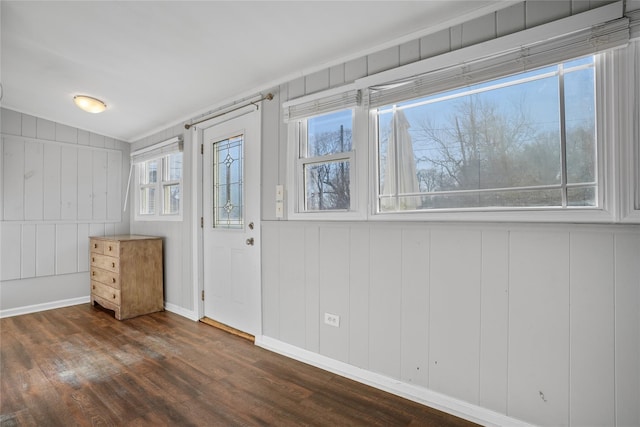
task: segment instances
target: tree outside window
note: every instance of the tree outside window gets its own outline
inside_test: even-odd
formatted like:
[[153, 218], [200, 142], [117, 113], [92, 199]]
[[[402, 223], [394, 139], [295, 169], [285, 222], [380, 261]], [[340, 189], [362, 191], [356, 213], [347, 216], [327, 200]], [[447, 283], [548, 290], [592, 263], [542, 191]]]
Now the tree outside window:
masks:
[[[457, 90], [378, 109], [378, 136], [379, 212], [408, 210], [474, 208], [597, 206], [597, 169], [595, 115], [595, 77], [593, 56], [579, 60]], [[416, 186], [402, 185], [401, 171], [415, 165]], [[403, 137], [397, 128], [399, 114], [406, 118], [408, 133]], [[389, 182], [395, 182], [395, 188], [390, 188]]]

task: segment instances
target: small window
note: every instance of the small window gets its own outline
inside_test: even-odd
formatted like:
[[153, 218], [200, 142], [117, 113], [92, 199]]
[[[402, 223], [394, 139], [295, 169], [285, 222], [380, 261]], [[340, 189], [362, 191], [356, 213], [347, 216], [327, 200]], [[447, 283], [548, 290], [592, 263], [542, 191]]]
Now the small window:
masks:
[[180, 214], [181, 198], [182, 170], [182, 153], [173, 153], [162, 158], [162, 169], [163, 173], [162, 186], [162, 215], [176, 215]]
[[383, 106], [374, 110], [377, 130], [377, 211], [381, 213], [443, 209], [588, 208], [601, 208], [596, 132], [595, 60], [593, 56], [413, 100]]
[[177, 152], [137, 163], [138, 185], [138, 204], [136, 220], [147, 220], [160, 219], [165, 220], [180, 219], [182, 208], [182, 170], [183, 166], [182, 157], [182, 152]]
[[297, 169], [300, 195], [299, 208], [300, 212], [337, 211], [346, 211], [351, 209], [351, 175], [354, 158], [353, 143], [353, 109], [347, 109], [298, 121], [298, 154]]

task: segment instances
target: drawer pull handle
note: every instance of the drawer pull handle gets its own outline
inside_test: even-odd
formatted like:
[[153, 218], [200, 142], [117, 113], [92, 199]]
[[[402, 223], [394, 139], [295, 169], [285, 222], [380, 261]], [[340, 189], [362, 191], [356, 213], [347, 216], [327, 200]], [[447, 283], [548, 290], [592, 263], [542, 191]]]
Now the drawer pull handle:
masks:
[[116, 283], [116, 278], [112, 278], [112, 283]]
[[108, 249], [110, 251], [112, 251], [112, 246], [109, 246]]
[[95, 271], [92, 271], [92, 276], [95, 276]]
[[92, 262], [95, 262], [95, 258], [93, 256], [92, 258]]
[[93, 284], [92, 289], [95, 290], [95, 285], [94, 286]]
[[94, 244], [94, 248], [98, 248], [98, 245], [96, 244]]
[[116, 263], [112, 262], [112, 268], [115, 268], [115, 264]]
[[113, 294], [113, 299], [117, 298], [116, 297], [116, 294]]

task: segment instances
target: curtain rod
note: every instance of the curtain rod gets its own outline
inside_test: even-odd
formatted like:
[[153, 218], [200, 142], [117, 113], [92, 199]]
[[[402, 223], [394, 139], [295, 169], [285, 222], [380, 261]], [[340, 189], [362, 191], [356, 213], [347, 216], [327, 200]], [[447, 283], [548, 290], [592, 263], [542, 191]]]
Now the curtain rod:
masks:
[[231, 112], [236, 111], [249, 105], [255, 105], [255, 103], [265, 100], [272, 100], [274, 96], [272, 93], [268, 93], [268, 94], [255, 101], [251, 101], [219, 114], [212, 116], [204, 118], [196, 122], [189, 124], [185, 124], [185, 129], [189, 129], [193, 126], [198, 124], [215, 118], [220, 117]]

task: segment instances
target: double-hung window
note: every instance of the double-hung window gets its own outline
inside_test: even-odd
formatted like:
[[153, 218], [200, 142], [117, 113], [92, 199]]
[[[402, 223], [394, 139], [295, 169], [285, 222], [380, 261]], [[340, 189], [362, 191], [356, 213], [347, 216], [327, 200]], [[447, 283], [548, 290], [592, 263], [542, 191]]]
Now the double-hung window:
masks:
[[181, 138], [174, 138], [150, 147], [141, 149], [132, 153], [132, 164], [135, 169], [136, 187], [135, 219], [139, 221], [152, 220], [180, 220], [182, 216], [182, 192], [183, 163], [182, 142]]
[[355, 108], [359, 101], [359, 92], [348, 88], [285, 103], [285, 119], [289, 125], [289, 137], [292, 162], [289, 175], [291, 192], [288, 203], [290, 216], [302, 215], [307, 216], [340, 215], [354, 211], [357, 207], [355, 192], [356, 151], [354, 142], [357, 134], [355, 123]]
[[297, 170], [300, 175], [301, 189], [300, 208], [304, 211], [350, 210], [351, 205], [351, 184], [350, 172], [353, 161], [352, 139], [353, 131], [353, 109], [346, 109], [335, 112], [302, 120], [299, 124], [299, 154]]

